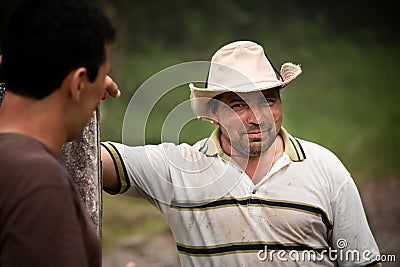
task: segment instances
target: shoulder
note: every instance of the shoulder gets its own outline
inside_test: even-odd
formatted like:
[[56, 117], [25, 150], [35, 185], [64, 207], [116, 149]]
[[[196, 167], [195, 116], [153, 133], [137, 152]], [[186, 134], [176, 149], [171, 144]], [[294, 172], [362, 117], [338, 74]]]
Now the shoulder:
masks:
[[[318, 170], [332, 177], [333, 176], [340, 180], [342, 179], [347, 180], [347, 178], [350, 178], [350, 174], [347, 169], [338, 157], [330, 150], [318, 144], [308, 141], [298, 139], [304, 151], [306, 156], [305, 163], [309, 165], [316, 170]], [[343, 178], [337, 178], [341, 176]]]
[[11, 216], [10, 214], [17, 214], [23, 211], [36, 214], [46, 213], [57, 203], [63, 203], [67, 205], [72, 202], [71, 187], [68, 174], [64, 166], [51, 154], [46, 149], [43, 145], [35, 141], [24, 138], [15, 138], [6, 141], [0, 137], [0, 150], [6, 153], [0, 153], [0, 167], [1, 171], [0, 180], [0, 194], [2, 197], [0, 201], [0, 206], [1, 214]]
[[323, 157], [325, 159], [339, 160], [337, 156], [330, 150], [323, 146], [316, 143], [297, 138], [297, 139], [300, 143], [305, 153], [307, 158], [311, 157], [312, 158], [316, 157], [317, 158]]
[[12, 138], [0, 139], [0, 149], [6, 153], [0, 153], [0, 167], [2, 171], [1, 185], [6, 185], [16, 188], [24, 188], [27, 190], [32, 190], [48, 186], [68, 186], [68, 175], [64, 166], [40, 143], [30, 138], [18, 136], [13, 136]]
[[[330, 150], [318, 144], [308, 141], [297, 139], [301, 145], [306, 157], [304, 160], [290, 165], [296, 173], [301, 173], [301, 175], [305, 177], [305, 181], [310, 184], [318, 185], [318, 188], [333, 198], [346, 184], [352, 183], [352, 179], [351, 175], [347, 169], [337, 156]], [[321, 189], [325, 187], [325, 191]]]

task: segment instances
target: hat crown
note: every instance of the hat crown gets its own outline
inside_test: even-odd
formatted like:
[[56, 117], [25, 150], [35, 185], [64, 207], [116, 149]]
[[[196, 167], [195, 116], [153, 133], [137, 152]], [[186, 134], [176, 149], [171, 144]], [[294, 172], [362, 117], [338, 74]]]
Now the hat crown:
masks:
[[255, 88], [260, 83], [276, 83], [277, 87], [282, 82], [277, 79], [275, 71], [265, 55], [262, 47], [254, 42], [248, 41], [237, 41], [224, 46], [217, 51], [212, 58], [211, 63], [208, 80], [208, 87], [211, 88], [239, 89], [243, 86], [249, 87], [253, 83]]

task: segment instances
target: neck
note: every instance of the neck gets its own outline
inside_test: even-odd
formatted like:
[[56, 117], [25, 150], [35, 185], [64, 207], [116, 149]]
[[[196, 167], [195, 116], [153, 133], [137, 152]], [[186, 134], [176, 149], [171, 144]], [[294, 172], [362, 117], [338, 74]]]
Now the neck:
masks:
[[55, 106], [61, 103], [48, 98], [52, 98], [52, 96], [47, 97], [43, 100], [37, 100], [17, 95], [11, 92], [7, 92], [0, 109], [0, 133], [16, 133], [25, 135], [35, 139], [42, 143], [51, 151], [56, 155], [60, 155], [62, 146], [66, 140], [66, 136], [64, 134], [62, 116]]
[[282, 137], [278, 134], [275, 140], [268, 150], [261, 154], [256, 156], [242, 156], [238, 153], [234, 153], [230, 155], [233, 160], [239, 165], [252, 180], [255, 185], [266, 176], [278, 159], [282, 156], [284, 149], [284, 145]]

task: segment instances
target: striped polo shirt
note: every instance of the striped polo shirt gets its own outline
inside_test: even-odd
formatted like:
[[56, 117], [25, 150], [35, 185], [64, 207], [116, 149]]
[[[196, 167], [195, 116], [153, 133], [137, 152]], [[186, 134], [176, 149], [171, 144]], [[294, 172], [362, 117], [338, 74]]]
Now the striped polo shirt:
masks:
[[194, 145], [166, 143], [134, 147], [112, 142], [101, 143], [112, 156], [117, 172], [120, 187], [118, 192], [114, 192], [147, 199], [161, 211], [170, 227], [174, 237], [182, 266], [288, 266], [363, 266], [374, 262], [379, 253], [377, 246], [369, 228], [357, 189], [349, 173], [336, 156], [326, 149], [316, 144], [298, 139], [289, 134], [282, 127], [280, 134], [284, 142], [284, 152], [265, 177], [255, 185], [247, 174], [222, 150], [219, 140], [219, 129], [214, 130], [210, 138], [201, 140]]

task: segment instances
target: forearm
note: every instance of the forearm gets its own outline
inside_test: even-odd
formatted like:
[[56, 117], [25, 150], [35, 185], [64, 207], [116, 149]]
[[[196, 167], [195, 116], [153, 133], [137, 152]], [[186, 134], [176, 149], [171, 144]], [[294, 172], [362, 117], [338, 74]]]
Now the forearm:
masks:
[[114, 162], [110, 154], [105, 147], [101, 146], [101, 154], [102, 170], [103, 184], [103, 188], [107, 189], [109, 191], [115, 192], [119, 191], [119, 186], [117, 174]]

